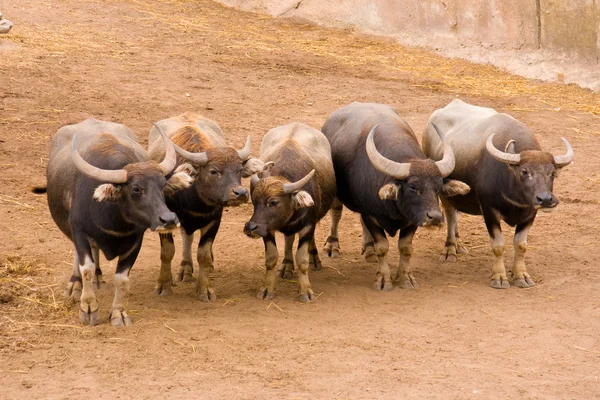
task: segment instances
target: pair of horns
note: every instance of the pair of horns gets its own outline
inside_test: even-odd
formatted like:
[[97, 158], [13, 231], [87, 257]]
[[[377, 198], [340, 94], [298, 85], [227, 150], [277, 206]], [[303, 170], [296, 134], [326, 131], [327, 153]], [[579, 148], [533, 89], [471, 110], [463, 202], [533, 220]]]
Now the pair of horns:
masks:
[[[519, 154], [507, 153], [497, 149], [493, 143], [494, 133], [487, 138], [486, 145], [486, 149], [494, 159], [503, 163], [511, 165], [518, 165], [521, 161], [521, 155]], [[560, 156], [553, 156], [554, 165], [558, 168], [561, 168], [571, 163], [574, 157], [574, 152], [570, 144], [566, 139], [561, 137], [562, 140], [567, 150], [565, 154]]]
[[[410, 163], [401, 163], [390, 160], [379, 153], [375, 146], [373, 137], [378, 125], [375, 125], [369, 133], [366, 142], [366, 148], [367, 154], [374, 167], [379, 171], [396, 179], [405, 179], [410, 174]], [[433, 126], [440, 138], [443, 145], [443, 157], [441, 161], [436, 161], [435, 164], [438, 168], [442, 177], [447, 177], [453, 171], [455, 164], [455, 157], [452, 149], [439, 129], [436, 125], [432, 123]]]
[[[127, 173], [126, 169], [112, 170], [101, 169], [90, 164], [83, 159], [76, 148], [76, 134], [74, 134], [72, 138], [71, 149], [72, 160], [77, 169], [89, 177], [99, 181], [117, 184], [121, 184], [127, 182]], [[155, 124], [155, 125], [163, 139], [166, 150], [166, 155], [162, 162], [158, 164], [164, 175], [168, 175], [175, 168], [176, 162], [176, 157], [174, 145], [163, 131]]]
[[[295, 182], [285, 183], [283, 186], [283, 190], [284, 194], [291, 194], [298, 191], [303, 188], [314, 175], [315, 173], [315, 169], [312, 169], [309, 173], [299, 180]], [[251, 178], [252, 185], [254, 185], [260, 180], [257, 174], [253, 174]]]
[[[188, 161], [192, 163], [200, 166], [204, 166], [208, 161], [208, 157], [206, 152], [196, 153], [190, 152], [181, 148], [173, 143], [176, 152], [182, 157]], [[251, 149], [251, 139], [248, 135], [245, 145], [243, 149], [237, 151], [238, 154], [242, 161], [246, 161], [250, 155]]]

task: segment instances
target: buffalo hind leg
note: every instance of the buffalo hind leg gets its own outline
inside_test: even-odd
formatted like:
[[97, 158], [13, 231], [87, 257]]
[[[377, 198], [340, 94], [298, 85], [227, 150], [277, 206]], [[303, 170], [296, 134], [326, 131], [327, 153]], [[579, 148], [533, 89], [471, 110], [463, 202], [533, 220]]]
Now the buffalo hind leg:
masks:
[[161, 265], [159, 275], [154, 291], [154, 294], [163, 296], [172, 294], [173, 278], [171, 268], [171, 263], [175, 253], [175, 247], [172, 233], [159, 233], [161, 248], [161, 255], [160, 253]]
[[399, 265], [396, 276], [399, 288], [404, 289], [416, 289], [420, 287], [412, 273], [412, 268], [410, 263], [413, 251], [412, 240], [417, 229], [417, 226], [409, 226], [409, 227], [401, 230], [399, 235], [398, 244], [398, 248], [400, 256]]
[[296, 255], [296, 263], [298, 267], [298, 278], [299, 300], [304, 303], [308, 303], [317, 299], [313, 291], [308, 277], [309, 257], [309, 249], [314, 239], [314, 234], [315, 226], [308, 226], [299, 231], [299, 240]]
[[440, 261], [444, 261], [453, 262], [457, 261], [457, 254], [466, 254], [469, 252], [459, 239], [458, 226], [458, 212], [448, 201], [441, 197], [442, 202], [447, 224], [447, 236], [444, 250], [440, 257]]
[[373, 286], [374, 290], [381, 290], [388, 291], [393, 289], [393, 283], [391, 278], [391, 274], [387, 259], [389, 246], [385, 231], [376, 223], [367, 216], [362, 215], [362, 219], [367, 229], [374, 240], [374, 247], [378, 262], [378, 268]]
[[139, 253], [142, 242], [142, 237], [140, 240], [132, 249], [128, 254], [119, 257], [116, 271], [114, 277], [114, 286], [115, 292], [109, 318], [111, 325], [119, 327], [132, 325], [131, 320], [125, 310], [125, 306], [129, 292], [130, 284], [129, 277], [129, 273]]
[[324, 250], [330, 258], [336, 258], [340, 256], [339, 237], [338, 230], [340, 221], [342, 217], [343, 205], [336, 197], [330, 210], [331, 223], [330, 232], [328, 237], [324, 246]]
[[506, 289], [510, 287], [506, 272], [504, 261], [504, 238], [501, 230], [500, 219], [496, 212], [485, 210], [483, 212], [484, 219], [490, 238], [492, 250], [495, 257], [494, 265], [492, 269], [491, 283], [490, 284], [493, 288], [502, 289]]
[[281, 278], [286, 279], [293, 279], [294, 271], [293, 244], [294, 246], [295, 235], [285, 235], [285, 249], [284, 258], [282, 263], [281, 274]]
[[513, 285], [523, 288], [534, 286], [535, 284], [527, 270], [525, 265], [524, 258], [527, 248], [527, 238], [528, 232], [532, 226], [534, 220], [532, 219], [522, 224], [517, 224], [514, 237], [514, 264], [512, 272], [513, 274]]
[[81, 273], [79, 267], [79, 259], [75, 248], [74, 253], [73, 267], [72, 274], [63, 294], [66, 298], [74, 302], [79, 302], [81, 297], [82, 291], [82, 278]]
[[94, 244], [92, 244], [92, 254], [95, 265], [95, 272], [93, 280], [94, 288], [97, 290], [101, 289], [105, 284], [100, 266], [100, 252], [98, 247]]
[[375, 250], [374, 243], [374, 239], [365, 225], [362, 216], [360, 218], [362, 230], [362, 246], [361, 255], [364, 255], [365, 260], [371, 263], [376, 263], [378, 260]]
[[189, 282], [193, 281], [193, 272], [192, 249], [192, 245], [194, 237], [194, 232], [188, 234], [182, 226], [181, 230], [182, 242], [182, 260], [178, 271], [176, 276], [176, 280], [179, 281]]
[[274, 293], [277, 274], [276, 268], [278, 257], [278, 252], [275, 237], [273, 234], [269, 233], [263, 239], [265, 250], [265, 262], [266, 272], [263, 284], [257, 294], [258, 299], [272, 300], [274, 297]]
[[197, 251], [198, 271], [198, 277], [196, 289], [196, 293], [199, 299], [204, 302], [214, 302], [217, 298], [215, 290], [211, 285], [209, 275], [213, 261], [213, 257], [212, 246], [220, 225], [220, 218], [214, 220], [201, 229], [201, 235]]

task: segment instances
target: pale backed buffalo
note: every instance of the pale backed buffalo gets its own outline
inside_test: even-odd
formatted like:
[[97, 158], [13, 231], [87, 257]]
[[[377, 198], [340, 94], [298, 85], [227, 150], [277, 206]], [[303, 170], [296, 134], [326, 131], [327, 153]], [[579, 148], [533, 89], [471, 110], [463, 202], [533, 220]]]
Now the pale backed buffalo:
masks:
[[[412, 272], [410, 261], [413, 252], [412, 241], [414, 234], [419, 226], [442, 225], [443, 217], [438, 204], [438, 193], [455, 191], [468, 191], [468, 187], [461, 182], [451, 181], [444, 183], [442, 179], [449, 175], [454, 167], [454, 154], [449, 146], [444, 146], [443, 157], [440, 161], [434, 161], [425, 157], [411, 128], [403, 121], [395, 110], [387, 105], [355, 102], [334, 112], [321, 129], [330, 142], [337, 185], [337, 198], [350, 210], [360, 213], [363, 222], [374, 241], [374, 248], [378, 261], [378, 269], [374, 286], [376, 290], [392, 290], [393, 285], [387, 259], [388, 243], [386, 233], [393, 236], [400, 230], [398, 245], [400, 256], [399, 267], [396, 276], [400, 288], [417, 288], [418, 284]], [[336, 226], [341, 216], [341, 209], [337, 209], [332, 215], [332, 227]]]
[[[99, 265], [99, 249], [110, 260], [119, 257], [114, 278], [115, 294], [110, 315], [111, 324], [117, 326], [130, 325], [131, 321], [125, 310], [125, 303], [129, 288], [129, 273], [139, 253], [144, 233], [147, 229], [165, 231], [176, 227], [179, 223], [176, 215], [168, 209], [165, 203], [163, 191], [185, 187], [191, 184], [191, 177], [184, 173], [171, 174], [175, 167], [176, 156], [173, 146], [167, 137], [163, 135], [162, 139], [167, 149], [166, 155], [161, 163], [150, 160], [145, 150], [139, 145], [133, 132], [123, 125], [92, 119], [88, 119], [80, 123], [63, 127], [53, 136], [47, 171], [47, 188], [36, 188], [37, 193], [47, 192], [50, 212], [54, 220], [63, 233], [74, 243], [75, 251], [72, 276], [66, 294], [74, 299], [80, 301], [80, 316], [83, 323], [93, 325], [98, 324], [98, 304], [93, 286], [102, 282]], [[164, 176], [170, 176], [168, 182]]]
[[[154, 159], [160, 159], [165, 150], [159, 136], [162, 130], [175, 145], [175, 149], [178, 154], [177, 165], [191, 174], [194, 179], [193, 185], [185, 190], [165, 193], [167, 206], [177, 214], [181, 224], [183, 255], [177, 278], [184, 281], [192, 281], [193, 265], [191, 249], [195, 231], [200, 230], [201, 235], [197, 251], [198, 273], [196, 292], [200, 300], [207, 302], [216, 300], [216, 293], [210, 282], [209, 272], [213, 267], [213, 257], [212, 246], [219, 228], [224, 207], [238, 205], [248, 201], [248, 191], [241, 184], [241, 178], [249, 176], [262, 169], [265, 164], [254, 158], [249, 158], [250, 150], [250, 136], [241, 151], [227, 146], [223, 132], [215, 122], [196, 114], [187, 113], [160, 121], [151, 129], [149, 141], [149, 154]], [[155, 290], [156, 294], [166, 295], [172, 293], [172, 283], [171, 262], [175, 253], [173, 237], [171, 233], [160, 234], [161, 248], [161, 269]]]
[[504, 239], [499, 221], [503, 220], [510, 226], [515, 226], [514, 247], [513, 285], [521, 287], [529, 287], [535, 285], [526, 269], [524, 258], [527, 247], [527, 234], [533, 223], [538, 210], [551, 210], [559, 204], [552, 192], [554, 179], [558, 171], [573, 161], [573, 150], [566, 139], [562, 139], [567, 149], [563, 156], [554, 156], [542, 150], [536, 138], [523, 123], [504, 113], [498, 113], [492, 109], [475, 106], [456, 99], [444, 108], [435, 111], [430, 118], [423, 136], [424, 153], [436, 160], [441, 156], [439, 141], [433, 127], [433, 123], [442, 131], [456, 155], [456, 166], [450, 177], [468, 183], [472, 189], [469, 194], [450, 197], [441, 196], [448, 224], [447, 240], [441, 260], [456, 261], [456, 255], [467, 251], [459, 239], [457, 224], [457, 211], [483, 216], [490, 237], [492, 250], [496, 258], [492, 269], [491, 286], [495, 288], [506, 288], [510, 286], [504, 264]]
[[320, 131], [301, 123], [293, 123], [270, 130], [263, 138], [260, 151], [260, 158], [265, 164], [264, 170], [258, 175], [253, 176], [251, 189], [254, 212], [251, 218], [245, 225], [244, 232], [249, 236], [255, 238], [262, 237], [265, 245], [265, 254], [266, 274], [263, 286], [258, 293], [258, 298], [271, 300], [274, 295], [278, 254], [275, 238], [276, 230], [285, 234], [285, 256], [282, 274], [294, 271], [292, 249], [296, 233], [299, 238], [296, 259], [298, 274], [299, 300], [305, 303], [316, 299], [308, 277], [309, 264], [319, 270], [321, 266], [314, 240], [315, 225], [328, 211], [335, 197], [336, 186], [330, 146], [326, 138]]

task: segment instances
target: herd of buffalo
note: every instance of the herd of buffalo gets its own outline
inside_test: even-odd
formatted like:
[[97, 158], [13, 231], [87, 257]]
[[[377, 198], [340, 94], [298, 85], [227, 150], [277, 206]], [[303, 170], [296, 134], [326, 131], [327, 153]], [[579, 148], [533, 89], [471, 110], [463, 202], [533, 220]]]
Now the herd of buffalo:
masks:
[[[255, 211], [242, 230], [250, 237], [264, 239], [266, 273], [258, 298], [273, 299], [277, 278], [296, 275], [300, 302], [315, 301], [307, 270], [322, 268], [314, 235], [316, 223], [330, 211], [332, 227], [324, 249], [331, 258], [339, 256], [338, 226], [344, 206], [360, 215], [363, 231], [362, 251], [366, 259], [378, 265], [374, 286], [375, 290], [392, 290], [395, 282], [400, 288], [419, 288], [411, 267], [412, 239], [418, 227], [447, 224], [447, 237], [441, 260], [456, 261], [458, 254], [467, 252], [458, 234], [457, 212], [483, 215], [494, 255], [491, 282], [493, 288], [528, 287], [534, 284], [524, 262], [528, 233], [539, 209], [548, 211], [559, 204], [552, 192], [555, 175], [573, 160], [573, 149], [564, 137], [565, 155], [553, 155], [543, 150], [527, 126], [510, 116], [456, 99], [430, 116], [423, 133], [421, 146], [409, 125], [389, 105], [354, 102], [332, 113], [320, 131], [299, 122], [271, 129], [263, 138], [259, 158], [251, 157], [250, 137], [240, 151], [228, 146], [222, 131], [215, 122], [191, 112], [154, 123], [146, 150], [139, 144], [134, 133], [124, 125], [92, 119], [60, 128], [52, 139], [45, 187], [34, 187], [34, 193], [46, 193], [53, 220], [74, 245], [73, 271], [65, 293], [80, 304], [80, 318], [84, 324], [97, 325], [100, 317], [95, 291], [103, 282], [99, 259], [100, 249], [109, 261], [118, 257], [114, 281], [115, 293], [109, 320], [114, 327], [132, 324], [124, 306], [129, 289], [129, 273], [141, 248], [144, 232], [149, 228], [160, 235], [161, 266], [154, 293], [164, 296], [172, 292], [173, 278], [171, 264], [175, 254], [173, 230], [179, 226], [182, 234], [182, 258], [175, 280], [193, 280], [192, 244], [196, 230], [201, 232], [197, 252], [197, 296], [208, 303], [217, 300], [210, 278], [214, 260], [212, 247], [221, 222], [224, 207], [242, 204], [251, 199]], [[515, 228], [513, 272], [510, 281], [504, 263], [504, 241], [500, 220]], [[393, 278], [388, 263], [388, 237], [397, 235], [400, 261]], [[275, 231], [285, 234], [285, 256], [279, 269]], [[243, 177], [251, 177], [250, 192], [240, 183]], [[297, 234], [298, 243], [294, 259], [292, 248]]]

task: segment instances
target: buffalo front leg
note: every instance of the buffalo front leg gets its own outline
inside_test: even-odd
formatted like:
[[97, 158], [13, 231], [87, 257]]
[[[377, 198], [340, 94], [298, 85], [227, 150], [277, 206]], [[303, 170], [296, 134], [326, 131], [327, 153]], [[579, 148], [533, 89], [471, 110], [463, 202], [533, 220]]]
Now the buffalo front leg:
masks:
[[212, 252], [212, 246], [220, 225], [220, 220], [215, 220], [210, 223], [201, 229], [201, 235], [197, 251], [198, 271], [198, 277], [196, 289], [196, 293], [199, 299], [204, 302], [214, 302], [217, 298], [215, 290], [211, 285], [209, 275], [213, 261]]
[[79, 266], [79, 259], [75, 248], [74, 253], [73, 268], [71, 277], [66, 288], [64, 292], [64, 296], [71, 301], [75, 302], [79, 302], [81, 297], [82, 289], [82, 278]]
[[193, 281], [193, 272], [192, 249], [192, 245], [194, 237], [194, 232], [188, 234], [182, 226], [181, 230], [182, 244], [182, 260], [178, 271], [176, 277], [177, 281], [189, 282]]
[[322, 264], [320, 260], [313, 233], [313, 235], [312, 239], [309, 244], [309, 264], [311, 268], [313, 271], [317, 271], [322, 269]]
[[154, 294], [163, 296], [172, 294], [173, 278], [171, 268], [171, 263], [175, 253], [175, 247], [172, 233], [159, 233], [161, 248], [161, 255], [160, 253], [161, 265], [158, 280], [155, 286]]
[[95, 266], [95, 272], [93, 280], [94, 288], [97, 290], [101, 289], [105, 284], [103, 277], [102, 271], [100, 267], [100, 251], [98, 247], [94, 244], [92, 244], [92, 254]]
[[272, 300], [274, 297], [275, 284], [277, 276], [276, 271], [276, 267], [278, 258], [278, 254], [275, 237], [271, 232], [263, 238], [265, 249], [265, 261], [266, 271], [264, 280], [262, 286], [257, 294], [258, 299]]
[[411, 226], [401, 230], [399, 235], [398, 244], [398, 248], [400, 256], [396, 278], [399, 288], [404, 289], [417, 289], [419, 286], [412, 272], [411, 259], [413, 251], [412, 240], [417, 229], [417, 226]]
[[535, 284], [530, 275], [527, 271], [524, 259], [527, 248], [527, 235], [533, 223], [533, 219], [525, 223], [516, 225], [514, 238], [514, 264], [512, 272], [513, 274], [513, 285], [523, 288], [534, 286]]
[[130, 286], [129, 273], [139, 253], [142, 242], [142, 237], [140, 240], [131, 250], [128, 254], [119, 257], [119, 259], [114, 277], [114, 284], [115, 292], [110, 314], [110, 325], [119, 327], [132, 325], [131, 320], [125, 310], [125, 306], [129, 293]]
[[285, 235], [285, 249], [284, 258], [282, 264], [281, 274], [281, 278], [288, 279], [293, 279], [294, 269], [293, 246], [294, 245], [295, 235]]
[[504, 254], [505, 246], [503, 234], [501, 229], [499, 216], [495, 212], [484, 210], [484, 219], [490, 238], [491, 246], [495, 259], [492, 271], [491, 281], [490, 285], [494, 288], [501, 289], [505, 289], [510, 287], [506, 272], [504, 261]]
[[374, 290], [383, 290], [388, 291], [393, 289], [393, 284], [387, 258], [389, 245], [385, 232], [378, 224], [367, 216], [361, 215], [362, 219], [371, 236], [374, 238], [374, 248], [378, 262], [378, 268], [373, 286]]
[[313, 291], [308, 277], [309, 257], [309, 249], [314, 239], [314, 226], [308, 226], [299, 231], [299, 241], [296, 256], [296, 263], [298, 267], [298, 278], [299, 300], [304, 303], [307, 303], [316, 300], [316, 297]]
[[362, 246], [361, 255], [364, 255], [365, 260], [371, 263], [376, 263], [378, 260], [375, 250], [374, 244], [374, 240], [372, 236], [367, 228], [365, 224], [362, 215], [360, 218], [362, 230]]
[[83, 324], [94, 326], [98, 324], [99, 320], [99, 307], [94, 290], [93, 279], [95, 272], [95, 266], [91, 255], [88, 251], [79, 259], [83, 259], [83, 263], [79, 265], [79, 270], [81, 271], [82, 281], [82, 291], [80, 299], [80, 318]]
[[339, 238], [338, 229], [340, 221], [342, 217], [343, 205], [336, 197], [330, 210], [331, 223], [330, 232], [328, 237], [324, 246], [324, 250], [330, 258], [335, 258], [339, 257], [340, 251], [339, 242]]

